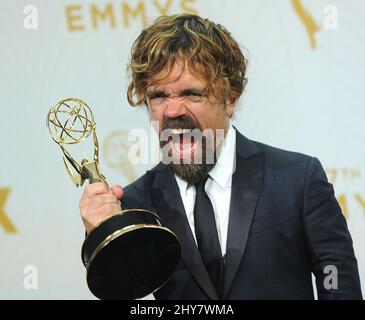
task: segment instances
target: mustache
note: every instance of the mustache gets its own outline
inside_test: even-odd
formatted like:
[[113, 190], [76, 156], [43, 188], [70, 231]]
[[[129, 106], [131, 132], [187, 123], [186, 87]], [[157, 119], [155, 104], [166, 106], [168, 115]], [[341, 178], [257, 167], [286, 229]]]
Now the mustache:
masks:
[[188, 129], [190, 130], [199, 129], [201, 130], [200, 124], [194, 121], [194, 120], [187, 116], [180, 116], [176, 118], [164, 118], [162, 130], [169, 129]]

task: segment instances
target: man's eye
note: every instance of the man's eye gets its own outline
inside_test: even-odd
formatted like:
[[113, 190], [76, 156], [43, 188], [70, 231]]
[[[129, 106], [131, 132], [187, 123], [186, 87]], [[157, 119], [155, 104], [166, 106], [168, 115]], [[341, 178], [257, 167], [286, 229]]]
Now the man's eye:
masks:
[[190, 92], [186, 94], [186, 96], [190, 101], [195, 102], [199, 102], [203, 99], [204, 95], [202, 93], [198, 92]]
[[186, 97], [195, 99], [203, 97], [203, 93], [199, 92], [188, 92], [184, 93], [181, 95]]
[[149, 98], [152, 100], [155, 99], [163, 98], [166, 96], [162, 93], [158, 93], [154, 94], [151, 94]]

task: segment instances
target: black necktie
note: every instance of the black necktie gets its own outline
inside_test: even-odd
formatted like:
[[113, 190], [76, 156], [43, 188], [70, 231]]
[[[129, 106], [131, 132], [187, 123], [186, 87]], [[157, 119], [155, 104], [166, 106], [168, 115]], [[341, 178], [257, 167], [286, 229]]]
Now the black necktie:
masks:
[[196, 196], [194, 210], [195, 231], [197, 242], [201, 255], [211, 279], [217, 291], [217, 292], [221, 299], [223, 294], [224, 274], [224, 266], [221, 251], [214, 214], [213, 206], [208, 196], [205, 191], [205, 182], [208, 180], [206, 179], [195, 185], [196, 189]]

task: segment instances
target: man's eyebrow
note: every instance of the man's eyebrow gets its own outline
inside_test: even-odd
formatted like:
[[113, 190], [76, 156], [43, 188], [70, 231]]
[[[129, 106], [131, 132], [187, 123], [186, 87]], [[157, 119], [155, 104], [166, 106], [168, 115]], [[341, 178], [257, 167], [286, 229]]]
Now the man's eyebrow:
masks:
[[190, 94], [197, 95], [204, 95], [205, 91], [205, 89], [201, 88], [186, 88], [188, 89], [183, 89], [180, 93], [180, 94], [185, 95], [192, 95]]
[[151, 90], [147, 90], [146, 94], [148, 98], [159, 97], [164, 97], [168, 95], [162, 90], [156, 89], [149, 89]]
[[[181, 89], [183, 90], [179, 91], [179, 95], [201, 95], [201, 96], [205, 95], [206, 88], [201, 88], [193, 87], [191, 88]], [[160, 89], [148, 89], [146, 93], [146, 96], [149, 98], [160, 97], [167, 97], [171, 94], [166, 93], [164, 90]]]

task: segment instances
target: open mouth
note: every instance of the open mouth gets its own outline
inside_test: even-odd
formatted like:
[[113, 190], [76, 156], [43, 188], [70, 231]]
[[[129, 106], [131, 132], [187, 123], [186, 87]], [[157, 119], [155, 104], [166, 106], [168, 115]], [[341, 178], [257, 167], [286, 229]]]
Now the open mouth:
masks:
[[193, 134], [191, 129], [170, 129], [169, 140], [168, 140], [171, 148], [172, 156], [178, 159], [189, 159], [193, 160], [194, 153], [199, 143], [199, 139], [197, 139], [196, 134], [197, 133]]

